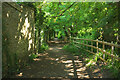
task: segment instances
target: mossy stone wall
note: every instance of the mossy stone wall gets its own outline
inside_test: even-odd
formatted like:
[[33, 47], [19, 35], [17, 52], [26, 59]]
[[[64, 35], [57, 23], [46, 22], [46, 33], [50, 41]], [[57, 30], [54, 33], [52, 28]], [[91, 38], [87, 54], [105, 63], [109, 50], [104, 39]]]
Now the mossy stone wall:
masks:
[[3, 75], [1, 76], [6, 77], [8, 77], [17, 70], [19, 69], [26, 64], [29, 59], [29, 54], [33, 53], [34, 49], [34, 27], [35, 29], [34, 22], [34, 9], [28, 6], [19, 5], [13, 2], [8, 2], [10, 3], [5, 2], [3, 3], [2, 4], [2, 67], [3, 65], [2, 69]]

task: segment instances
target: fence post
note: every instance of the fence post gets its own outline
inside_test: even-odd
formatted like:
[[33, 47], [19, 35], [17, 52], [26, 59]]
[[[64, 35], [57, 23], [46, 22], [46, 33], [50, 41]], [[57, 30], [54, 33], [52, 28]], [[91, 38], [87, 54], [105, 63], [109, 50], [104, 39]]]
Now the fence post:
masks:
[[[86, 44], [88, 45], [88, 41], [86, 39]], [[88, 47], [87, 45], [86, 48], [88, 51]]]
[[[114, 46], [111, 46], [111, 54], [115, 53], [114, 52]], [[111, 43], [113, 44], [113, 40]]]
[[70, 43], [72, 43], [72, 37], [70, 37], [69, 40]]
[[[103, 50], [105, 50], [105, 46], [104, 41], [103, 39]], [[103, 52], [103, 59], [105, 59], [105, 54]]]
[[[97, 48], [98, 48], [98, 38], [96, 44]], [[98, 49], [97, 49], [97, 53], [98, 53]]]
[[[84, 45], [85, 43], [84, 39], [83, 41], [82, 39], [83, 43]], [[84, 47], [85, 49], [85, 46]]]
[[[93, 41], [91, 41], [91, 45], [92, 47], [93, 45]], [[93, 52], [93, 48], [91, 47], [91, 51]]]
[[[86, 44], [86, 41], [84, 39], [84, 44]], [[86, 46], [84, 46], [85, 48], [86, 50]]]
[[[111, 46], [111, 53], [113, 56], [114, 50], [114, 46]], [[112, 62], [114, 60], [112, 56]], [[110, 42], [113, 44], [113, 41]]]

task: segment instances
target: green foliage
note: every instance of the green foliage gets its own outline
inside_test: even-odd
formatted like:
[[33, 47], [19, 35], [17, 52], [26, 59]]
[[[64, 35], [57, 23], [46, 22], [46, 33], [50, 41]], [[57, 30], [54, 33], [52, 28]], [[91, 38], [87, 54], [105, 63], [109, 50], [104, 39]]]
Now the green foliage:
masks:
[[[45, 5], [43, 5], [42, 9], [45, 13], [46, 20], [44, 21], [46, 22], [45, 24], [50, 26], [50, 28], [56, 29], [60, 29], [59, 30], [59, 34], [58, 37], [59, 39], [62, 34], [61, 35], [60, 31], [64, 31], [62, 30], [69, 32], [66, 29], [67, 28], [69, 28], [71, 33], [70, 32], [71, 36], [74, 36], [82, 38], [97, 39], [97, 38], [101, 40], [105, 40], [107, 41], [106, 37], [109, 35], [113, 34], [114, 37], [118, 37], [117, 36], [118, 31], [114, 31], [114, 30], [120, 28], [117, 26], [118, 24], [117, 16], [118, 17], [117, 11], [117, 7], [116, 5], [117, 3], [102, 2], [100, 3], [95, 2], [89, 3], [78, 3], [76, 2], [73, 6], [73, 2], [65, 3], [61, 2], [57, 3], [52, 2], [48, 3], [46, 1]], [[112, 40], [116, 41], [115, 38]], [[64, 10], [65, 12], [62, 14], [62, 13]], [[102, 30], [98, 30], [101, 28], [102, 28]], [[71, 6], [70, 8], [67, 7]], [[65, 30], [64, 30], [64, 28], [65, 26]], [[62, 15], [60, 15], [61, 13]], [[110, 31], [111, 33], [109, 33]], [[111, 35], [110, 37], [112, 37]], [[110, 27], [107, 27], [108, 26]], [[113, 27], [114, 26], [116, 27]]]
[[38, 58], [38, 55], [33, 53], [34, 54], [30, 54], [29, 57], [29, 61], [32, 62], [33, 62], [33, 58], [34, 60], [37, 56]]
[[50, 47], [45, 43], [44, 42], [41, 46], [41, 52], [42, 52], [48, 49]]
[[88, 63], [86, 65], [87, 67], [92, 66], [94, 66], [98, 60], [99, 58], [100, 57], [101, 57], [103, 53], [99, 52], [99, 53], [94, 54], [96, 55], [89, 56], [89, 60], [87, 60]]
[[35, 8], [35, 7], [32, 2], [17, 2], [17, 4], [22, 5], [20, 4], [27, 6], [34, 8]]
[[59, 31], [58, 36], [59, 39], [61, 36], [61, 31]]
[[[82, 48], [78, 50], [74, 45], [74, 43], [70, 43], [70, 44], [65, 45], [63, 49], [64, 49], [73, 53], [73, 55], [79, 55], [85, 58], [86, 62], [86, 67], [90, 67], [94, 66], [97, 62], [97, 61], [101, 59], [98, 58], [103, 57], [103, 53], [101, 52], [97, 53], [94, 55], [85, 51], [83, 51], [84, 46], [83, 48], [82, 46]], [[118, 60], [114, 59], [107, 55], [105, 55], [105, 58], [107, 62], [107, 65], [103, 65], [103, 69], [109, 69], [109, 71], [113, 74], [111, 75], [115, 78], [119, 78], [117, 77], [120, 76], [119, 74], [120, 72], [120, 64]], [[111, 53], [111, 49], [107, 49], [106, 51], [110, 53]], [[117, 56], [116, 52], [114, 52], [114, 56], [115, 54]]]
[[[103, 68], [108, 69], [109, 69], [113, 76], [116, 78], [119, 76], [120, 76], [119, 74], [120, 72], [120, 64], [119, 60], [117, 60], [113, 58], [110, 58], [112, 57], [105, 55], [107, 56], [105, 56], [107, 60], [105, 61], [107, 61], [107, 65], [103, 66]], [[105, 50], [110, 53], [111, 53], [111, 50], [109, 49]], [[114, 55], [118, 56], [115, 51], [114, 50]]]
[[72, 53], [78, 53], [79, 49], [73, 45], [73, 43], [66, 45], [63, 47], [63, 49], [68, 51]]
[[119, 74], [120, 72], [120, 62], [113, 59], [109, 59], [111, 58], [107, 59], [107, 63], [109, 63], [105, 66], [103, 66], [103, 68], [108, 69], [109, 69], [112, 74], [114, 77], [114, 78], [118, 78], [116, 77], [120, 76]]
[[[56, 2], [58, 3], [52, 2], [44, 2], [26, 3], [19, 3], [18, 1], [18, 4], [23, 4], [34, 7], [35, 9], [35, 20], [36, 32], [38, 33], [40, 29], [41, 31], [43, 28], [43, 34], [45, 30], [47, 32], [48, 32], [52, 30], [56, 32], [58, 32], [57, 37], [60, 38], [63, 36], [64, 37], [68, 35], [68, 37], [74, 37], [88, 39], [97, 39], [107, 41], [112, 41], [117, 42], [117, 38], [119, 34], [118, 17], [118, 8], [117, 4], [119, 3], [107, 2], [99, 2], [101, 3], [95, 2], [90, 3], [84, 2], [86, 3], [79, 2], [73, 3], [75, 2]], [[80, 54], [85, 55], [89, 58], [87, 61], [87, 66], [89, 66], [93, 65], [98, 61], [100, 56], [103, 56], [103, 54], [104, 53], [100, 52], [94, 55], [91, 55], [81, 49], [81, 50]], [[112, 61], [112, 59], [107, 55], [105, 55], [106, 58], [109, 63], [106, 67], [112, 70], [115, 77], [117, 76], [120, 66], [120, 65], [117, 60]], [[65, 46], [62, 48], [73, 53], [79, 55], [79, 53], [80, 49], [74, 46], [74, 43], [71, 43]], [[41, 42], [40, 51], [42, 52], [47, 49], [48, 49], [48, 45]], [[36, 34], [38, 37], [37, 39], [36, 37], [36, 45], [39, 41], [39, 37], [42, 38], [43, 40], [43, 36], [52, 34], [52, 31], [51, 33], [38, 36], [38, 34]], [[36, 56], [37, 55], [33, 54], [30, 56], [30, 60], [33, 60]], [[85, 49], [87, 48], [85, 46], [77, 45]], [[110, 51], [109, 47], [106, 51], [111, 53], [111, 49]], [[115, 53], [115, 55], [118, 55], [118, 53]], [[83, 43], [83, 41], [80, 42]], [[53, 37], [52, 35], [51, 37]]]
[[96, 38], [95, 35], [96, 34], [94, 29], [91, 27], [87, 27], [89, 28], [83, 28], [79, 31], [78, 32], [78, 36], [79, 38], [90, 39], [95, 39]]

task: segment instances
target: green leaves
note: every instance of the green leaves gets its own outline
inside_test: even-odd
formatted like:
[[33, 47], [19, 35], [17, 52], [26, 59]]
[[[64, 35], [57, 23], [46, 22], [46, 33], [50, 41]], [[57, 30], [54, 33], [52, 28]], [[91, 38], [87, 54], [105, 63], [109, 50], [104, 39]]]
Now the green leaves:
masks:
[[[102, 34], [97, 32], [98, 28], [103, 27], [101, 28], [106, 29], [105, 25], [106, 26], [112, 26], [116, 28], [118, 28], [117, 24], [119, 24], [115, 21], [117, 21], [117, 8], [115, 3], [99, 2], [101, 3], [95, 2], [88, 3], [76, 2], [72, 7], [68, 8], [75, 2], [51, 2], [47, 3], [47, 2], [45, 3], [35, 3], [35, 4], [37, 7], [38, 14], [37, 19], [40, 19], [37, 22], [38, 25], [43, 23], [44, 24], [48, 26], [49, 26], [49, 28], [54, 30], [58, 32], [61, 31], [61, 33], [64, 29], [69, 28], [70, 28], [69, 34], [76, 36], [74, 35], [76, 35], [80, 37], [93, 38], [91, 39], [97, 38]], [[115, 33], [112, 29], [115, 29], [113, 28], [109, 31], [113, 31], [114, 32], [113, 35], [116, 36], [118, 35], [116, 31]], [[46, 14], [44, 14], [41, 15], [39, 8], [41, 8], [41, 11]], [[109, 34], [107, 30], [103, 33], [105, 34]], [[42, 16], [44, 15], [45, 19], [40, 17], [41, 16]], [[91, 31], [89, 28], [90, 26], [92, 29]], [[61, 35], [63, 35], [59, 33], [59, 37]], [[42, 7], [39, 6], [43, 5], [42, 6]], [[69, 31], [67, 30], [66, 30], [67, 32]], [[85, 31], [84, 29], [85, 27]]]
[[61, 36], [61, 31], [59, 31], [58, 36], [59, 39]]

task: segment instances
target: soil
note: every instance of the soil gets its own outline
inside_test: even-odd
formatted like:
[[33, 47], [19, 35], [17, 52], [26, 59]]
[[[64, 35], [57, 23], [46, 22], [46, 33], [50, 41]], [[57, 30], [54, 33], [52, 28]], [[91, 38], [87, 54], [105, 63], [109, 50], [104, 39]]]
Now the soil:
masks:
[[104, 64], [101, 63], [97, 64], [94, 66], [90, 68], [85, 66], [87, 64], [84, 62], [85, 56], [84, 58], [79, 55], [74, 55], [71, 53], [62, 49], [62, 48], [64, 44], [53, 44], [55, 45], [50, 45], [48, 50], [47, 50], [43, 53], [38, 54], [38, 56], [35, 60], [34, 58], [34, 62], [33, 62], [28, 66], [20, 70], [22, 71], [14, 76], [14, 77], [21, 78], [82, 78], [80, 79], [85, 78], [110, 78], [111, 75], [108, 75], [107, 69], [105, 72], [105, 70], [101, 70], [101, 66]]

